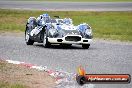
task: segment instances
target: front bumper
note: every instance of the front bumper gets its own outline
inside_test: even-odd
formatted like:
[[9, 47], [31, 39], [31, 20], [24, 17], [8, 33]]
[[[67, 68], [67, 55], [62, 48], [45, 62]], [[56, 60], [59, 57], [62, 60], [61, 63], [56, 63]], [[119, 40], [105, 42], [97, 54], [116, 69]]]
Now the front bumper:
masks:
[[[81, 38], [83, 37], [80, 35], [66, 35], [65, 37], [61, 38], [52, 38], [48, 37], [48, 42], [55, 44], [90, 44], [92, 41], [92, 39]], [[68, 39], [66, 38], [70, 38], [71, 36], [71, 39]]]

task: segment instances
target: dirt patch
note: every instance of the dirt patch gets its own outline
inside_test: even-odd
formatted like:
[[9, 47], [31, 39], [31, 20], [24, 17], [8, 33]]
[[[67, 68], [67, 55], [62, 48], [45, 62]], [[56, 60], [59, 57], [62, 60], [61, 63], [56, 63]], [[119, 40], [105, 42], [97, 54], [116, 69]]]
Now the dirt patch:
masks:
[[43, 71], [37, 71], [36, 69], [32, 69], [22, 66], [18, 65], [10, 64], [4, 61], [0, 60], [0, 81], [3, 83], [16, 84], [20, 84], [26, 86], [26, 88], [53, 88], [55, 85], [55, 79], [49, 76], [48, 73], [47, 73]]

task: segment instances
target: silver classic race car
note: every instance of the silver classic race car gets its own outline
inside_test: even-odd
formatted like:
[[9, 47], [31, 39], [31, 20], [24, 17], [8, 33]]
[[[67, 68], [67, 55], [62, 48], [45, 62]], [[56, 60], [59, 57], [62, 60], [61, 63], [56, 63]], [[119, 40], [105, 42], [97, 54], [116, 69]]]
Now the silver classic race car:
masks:
[[72, 19], [68, 18], [60, 19], [61, 18], [56, 18], [52, 19], [48, 14], [42, 14], [44, 15], [40, 15], [37, 19], [35, 17], [31, 17], [29, 18], [27, 23], [26, 25], [25, 36], [25, 40], [27, 45], [33, 45], [34, 42], [43, 43], [43, 45], [45, 48], [50, 47], [51, 44], [56, 44], [67, 45], [69, 46], [73, 44], [78, 44], [83, 45], [81, 46], [85, 49], [88, 49], [92, 40], [92, 32], [91, 27], [87, 24], [85, 23], [75, 26], [72, 24]]

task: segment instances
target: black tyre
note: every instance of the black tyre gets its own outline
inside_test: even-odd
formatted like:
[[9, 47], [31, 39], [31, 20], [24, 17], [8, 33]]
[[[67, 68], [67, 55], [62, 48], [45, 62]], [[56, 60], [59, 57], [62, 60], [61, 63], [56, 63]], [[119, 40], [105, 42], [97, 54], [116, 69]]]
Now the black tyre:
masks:
[[34, 41], [30, 39], [29, 32], [27, 29], [25, 32], [25, 40], [27, 45], [33, 45], [34, 43]]
[[86, 82], [86, 78], [83, 76], [76, 76], [76, 80], [79, 85], [84, 85]]
[[84, 49], [88, 49], [90, 45], [91, 44], [82, 44], [82, 48]]
[[49, 48], [51, 44], [48, 42], [48, 39], [46, 33], [45, 31], [43, 41], [43, 45], [45, 48]]

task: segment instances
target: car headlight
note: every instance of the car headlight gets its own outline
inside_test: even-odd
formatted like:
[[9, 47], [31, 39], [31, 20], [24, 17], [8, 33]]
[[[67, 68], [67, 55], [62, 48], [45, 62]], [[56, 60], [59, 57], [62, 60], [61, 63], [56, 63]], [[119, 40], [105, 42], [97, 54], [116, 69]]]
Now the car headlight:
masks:
[[92, 30], [90, 29], [86, 29], [85, 32], [86, 35], [91, 35], [92, 34]]
[[92, 30], [90, 29], [86, 29], [84, 36], [86, 38], [91, 39], [93, 37], [92, 34]]
[[57, 37], [58, 33], [58, 31], [56, 29], [52, 28], [53, 29], [49, 29], [49, 36], [52, 37]]
[[90, 26], [88, 24], [84, 23], [82, 25], [81, 23], [78, 27], [78, 29], [82, 37], [88, 38], [92, 38], [92, 30]]

